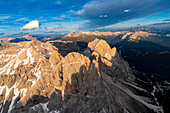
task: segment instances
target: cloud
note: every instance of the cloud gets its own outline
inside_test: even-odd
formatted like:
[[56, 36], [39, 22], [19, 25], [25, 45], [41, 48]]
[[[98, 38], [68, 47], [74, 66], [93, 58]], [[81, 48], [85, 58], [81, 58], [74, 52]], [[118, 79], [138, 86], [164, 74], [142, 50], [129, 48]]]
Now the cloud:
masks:
[[154, 23], [147, 26], [151, 27], [155, 27], [157, 29], [161, 29], [170, 30], [170, 22], [163, 22], [161, 23]]
[[34, 20], [32, 21], [31, 21], [22, 28], [20, 29], [23, 30], [27, 30], [37, 28], [39, 28], [40, 24], [39, 21], [35, 20]]
[[109, 16], [105, 15], [101, 15], [98, 17], [103, 18], [107, 18]]
[[170, 19], [163, 19], [165, 20], [161, 20], [164, 21], [170, 21]]
[[163, 23], [159, 23], [149, 24], [152, 25], [161, 25], [170, 24], [170, 22], [161, 22]]
[[140, 21], [145, 19], [147, 18], [142, 18], [138, 19], [138, 21]]
[[28, 21], [30, 19], [24, 18], [20, 18], [14, 21], [17, 21], [15, 22], [20, 21]]
[[10, 18], [12, 16], [0, 16], [0, 21], [3, 21]]
[[131, 10], [130, 9], [126, 9], [126, 10], [123, 11], [125, 12], [130, 12]]
[[7, 28], [12, 26], [3, 25], [0, 25], [0, 28]]
[[66, 15], [61, 15], [62, 18], [66, 18]]
[[[125, 21], [128, 20], [139, 17], [143, 17], [146, 16], [151, 15], [158, 12], [163, 11], [170, 9], [169, 4], [170, 4], [170, 0], [141, 0], [143, 1], [139, 0], [95, 0], [85, 4], [81, 10], [75, 11], [69, 11], [75, 14], [79, 15], [80, 18], [85, 20], [89, 20], [89, 23], [85, 23], [84, 27], [89, 27], [90, 24], [90, 27], [102, 27], [120, 22], [119, 20]], [[104, 18], [104, 15], [107, 15], [107, 18]]]
[[51, 19], [58, 20], [65, 20], [62, 18], [55, 17]]
[[63, 22], [51, 22], [45, 23], [40, 27], [45, 28], [46, 26], [46, 30], [62, 31], [70, 31], [68, 32], [75, 30], [79, 30], [79, 28], [82, 28], [84, 24], [85, 23], [88, 21], [76, 21], [68, 22], [70, 21], [66, 22], [67, 21]]
[[25, 35], [29, 35], [29, 33], [19, 32], [14, 34], [13, 33], [8, 35], [5, 36], [7, 37], [21, 37]]
[[45, 27], [46, 32], [48, 30], [52, 31], [50, 30], [59, 30], [67, 28], [63, 26], [57, 26], [59, 27], [55, 27], [49, 28]]

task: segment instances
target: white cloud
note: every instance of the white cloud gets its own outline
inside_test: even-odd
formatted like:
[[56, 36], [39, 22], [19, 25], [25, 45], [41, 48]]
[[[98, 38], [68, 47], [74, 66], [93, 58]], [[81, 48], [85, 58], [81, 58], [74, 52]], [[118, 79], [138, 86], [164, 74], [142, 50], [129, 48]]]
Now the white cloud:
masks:
[[76, 14], [81, 15], [84, 13], [84, 10], [80, 10], [76, 12], [75, 13], [72, 9], [70, 12], [72, 12]]
[[67, 16], [65, 15], [61, 15], [62, 18], [65, 18]]
[[63, 20], [65, 19], [61, 18], [56, 17], [51, 19], [59, 20]]
[[0, 16], [0, 21], [3, 21], [10, 18], [12, 16]]
[[101, 18], [104, 16], [102, 15], [98, 16]]
[[103, 18], [107, 18], [109, 16], [105, 15], [101, 15], [98, 17]]
[[12, 26], [3, 25], [1, 26], [0, 24], [0, 28], [3, 28], [10, 27]]
[[109, 16], [105, 15], [103, 16], [106, 18]]
[[24, 18], [20, 18], [16, 20], [14, 21], [28, 21], [30, 19]]
[[130, 12], [131, 10], [130, 9], [126, 9], [126, 10], [123, 11], [125, 12]]
[[142, 18], [138, 19], [138, 21], [140, 21], [145, 19], [147, 18]]
[[22, 28], [20, 29], [26, 30], [30, 29], [39, 28], [40, 24], [39, 21], [35, 20], [31, 21]]

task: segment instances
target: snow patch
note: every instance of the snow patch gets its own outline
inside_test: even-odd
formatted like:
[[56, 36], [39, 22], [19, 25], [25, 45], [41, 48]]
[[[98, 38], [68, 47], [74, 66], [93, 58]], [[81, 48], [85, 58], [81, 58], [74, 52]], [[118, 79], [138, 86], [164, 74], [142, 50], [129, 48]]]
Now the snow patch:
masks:
[[13, 55], [8, 54], [4, 55], [6, 54], [1, 54], [0, 57], [1, 61], [0, 62], [6, 62], [17, 56], [17, 54], [13, 54]]
[[114, 85], [118, 87], [127, 93], [128, 95], [137, 100], [149, 108], [153, 110], [155, 111], [153, 112], [160, 113], [164, 113], [163, 109], [161, 108], [163, 107], [153, 105], [148, 103], [143, 100], [143, 98], [141, 98], [141, 97], [134, 94], [129, 90], [121, 87], [119, 85], [115, 84]]
[[40, 54], [46, 57], [49, 57], [50, 55], [45, 54], [41, 52], [40, 53]]
[[10, 73], [11, 75], [15, 74], [15, 70]]
[[46, 51], [48, 50], [42, 46], [39, 46]]
[[14, 66], [14, 68], [15, 70], [22, 61], [18, 59], [17, 60]]
[[56, 110], [52, 110], [52, 111], [48, 113], [60, 113], [60, 111]]
[[28, 48], [27, 51], [27, 59], [23, 60], [24, 61], [24, 65], [29, 63], [29, 60], [32, 65], [34, 62], [34, 58], [31, 53], [31, 48]]
[[53, 52], [49, 52], [49, 55], [53, 54], [51, 53]]
[[[17, 87], [18, 84], [15, 83], [14, 85], [9, 89], [8, 86], [2, 86], [0, 87], [1, 90], [0, 90], [1, 93], [0, 94], [1, 94], [4, 88], [6, 88], [5, 98], [3, 103], [4, 106], [6, 102], [6, 99], [9, 94], [13, 88], [15, 89]], [[11, 105], [9, 106], [9, 109], [11, 109]], [[3, 113], [3, 109], [1, 110], [1, 113]], [[13, 103], [12, 101], [14, 100], [12, 100], [11, 103]], [[1, 91], [2, 90], [2, 91]], [[3, 107], [2, 107], [3, 108]]]
[[20, 93], [23, 94], [22, 98], [16, 103], [18, 103], [24, 98], [28, 89], [26, 88], [22, 88], [24, 89], [20, 89]]
[[34, 110], [36, 109], [34, 108], [38, 109], [36, 108], [40, 108], [40, 110], [42, 106], [42, 108], [44, 113], [49, 112], [49, 110], [47, 106], [48, 104], [48, 102], [44, 103], [40, 103], [30, 108]]
[[47, 106], [48, 102], [46, 103], [40, 103], [43, 109], [43, 110], [48, 112], [49, 110]]
[[40, 65], [39, 64], [41, 60], [40, 58], [37, 64], [33, 70], [32, 69], [33, 74], [38, 78], [35, 80], [29, 80], [31, 79], [27, 80], [32, 82], [31, 88], [32, 87], [33, 87], [40, 78], [41, 76], [40, 66], [39, 68]]
[[[5, 73], [3, 72], [7, 71], [6, 74], [9, 74], [11, 70], [11, 68], [16, 60], [17, 57], [16, 58], [7, 63], [4, 67], [0, 69], [0, 74]], [[24, 50], [25, 49], [21, 49], [20, 53], [19, 51], [17, 55], [18, 57]]]
[[[18, 90], [17, 86], [19, 85], [20, 81], [19, 82], [14, 84], [11, 88], [8, 88], [8, 86], [0, 86], [0, 95], [5, 88], [6, 88], [5, 98], [3, 104], [4, 106], [5, 104], [6, 100], [11, 91], [14, 89], [14, 94], [15, 96], [14, 95], [9, 106], [8, 113], [10, 113], [10, 112], [14, 107], [14, 103], [15, 101], [19, 95], [19, 94], [23, 93], [23, 97], [24, 97], [27, 91], [27, 88], [25, 88]], [[20, 102], [22, 99], [21, 97]], [[3, 112], [3, 110], [0, 111]]]
[[135, 85], [131, 84], [127, 82], [123, 82], [126, 84], [134, 88], [140, 90], [138, 91], [148, 92], [146, 90], [142, 88]]

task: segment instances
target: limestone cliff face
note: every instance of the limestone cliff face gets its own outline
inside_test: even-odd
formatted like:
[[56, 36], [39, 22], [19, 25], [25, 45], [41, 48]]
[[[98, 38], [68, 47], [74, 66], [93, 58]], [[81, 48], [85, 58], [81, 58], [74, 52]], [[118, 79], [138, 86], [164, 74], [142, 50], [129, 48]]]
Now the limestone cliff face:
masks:
[[96, 39], [92, 42], [90, 42], [85, 50], [80, 52], [76, 44], [72, 42], [62, 41], [55, 41], [44, 43], [39, 41], [23, 42], [11, 47], [0, 50], [0, 98], [0, 112], [7, 113], [5, 112], [18, 113], [35, 113], [39, 112], [48, 113], [58, 112], [69, 113], [77, 113], [81, 112], [85, 113], [89, 112], [112, 113], [131, 112], [129, 113], [144, 112], [162, 112], [160, 107], [156, 105], [153, 101], [146, 101], [148, 97], [143, 97], [137, 94], [138, 91], [150, 95], [146, 90], [139, 87], [135, 82], [135, 78], [129, 67], [128, 63], [123, 60], [115, 48], [111, 48], [107, 42], [103, 40]]

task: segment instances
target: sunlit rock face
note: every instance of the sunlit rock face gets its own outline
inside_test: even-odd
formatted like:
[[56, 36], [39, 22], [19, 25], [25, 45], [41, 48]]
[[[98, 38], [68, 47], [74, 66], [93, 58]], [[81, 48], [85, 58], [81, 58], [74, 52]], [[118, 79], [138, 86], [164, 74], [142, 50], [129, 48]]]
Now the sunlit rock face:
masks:
[[76, 31], [72, 31], [74, 32], [69, 33], [66, 35], [65, 35], [63, 39], [66, 40], [82, 41], [87, 41], [91, 40], [89, 41], [96, 39], [93, 37], [98, 37], [103, 39], [104, 38], [108, 40], [110, 39], [108, 38], [112, 39], [116, 39], [120, 41], [126, 40], [129, 41], [135, 41], [144, 40], [148, 39], [146, 40], [151, 40], [152, 38], [155, 39], [152, 37], [156, 36], [160, 38], [161, 38], [159, 34], [152, 33], [141, 31], [130, 32], [128, 31], [112, 32], [105, 32], [93, 31], [95, 32], [88, 31], [84, 31], [77, 33]]
[[132, 113], [143, 112], [147, 113], [154, 112], [163, 112], [161, 107], [157, 105], [151, 94], [146, 90], [142, 88], [135, 82], [135, 78], [129, 67], [128, 63], [123, 60], [115, 48], [111, 48], [107, 42], [103, 40], [96, 39], [91, 42], [90, 41], [86, 49], [81, 49], [74, 42], [68, 41], [52, 41], [44, 43], [37, 41], [26, 42], [18, 43], [12, 46], [4, 48], [0, 51], [0, 112], [4, 113], [8, 112], [15, 113], [35, 113], [39, 112], [48, 113], [58, 112], [69, 113], [76, 113], [80, 112], [85, 113], [89, 112], [112, 113]]

